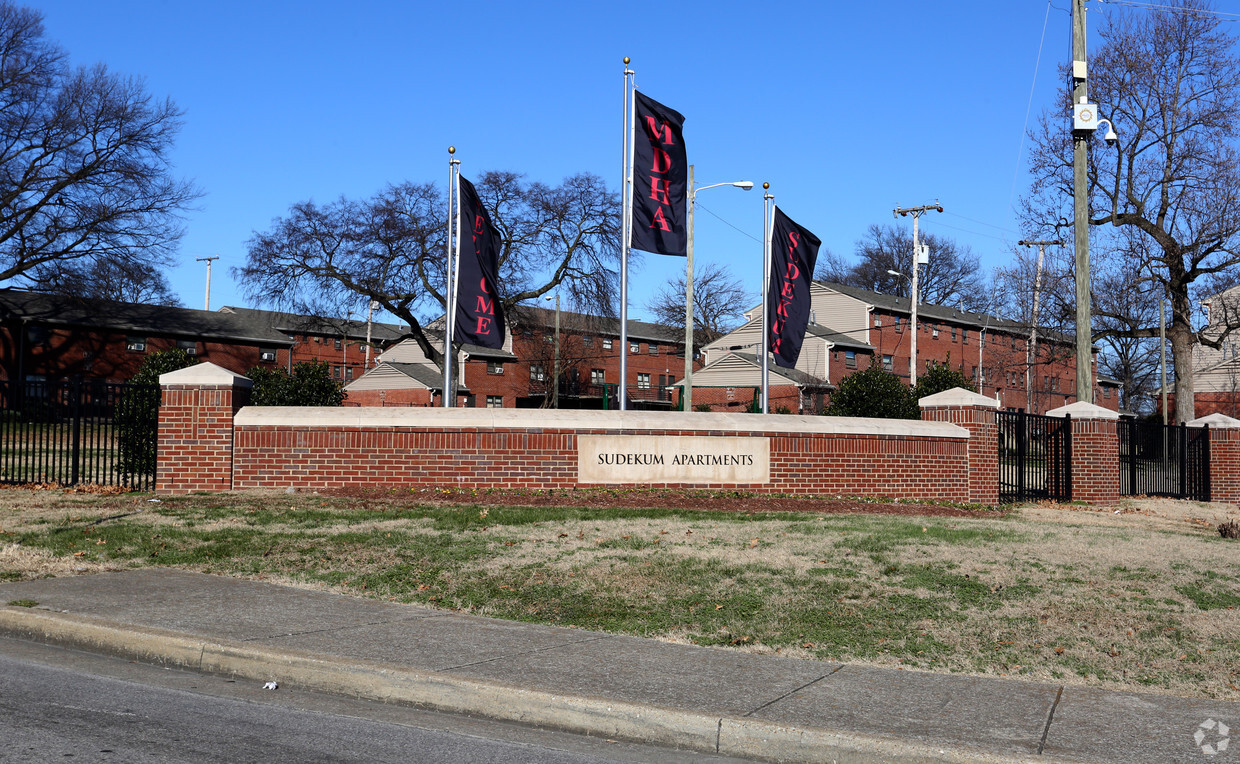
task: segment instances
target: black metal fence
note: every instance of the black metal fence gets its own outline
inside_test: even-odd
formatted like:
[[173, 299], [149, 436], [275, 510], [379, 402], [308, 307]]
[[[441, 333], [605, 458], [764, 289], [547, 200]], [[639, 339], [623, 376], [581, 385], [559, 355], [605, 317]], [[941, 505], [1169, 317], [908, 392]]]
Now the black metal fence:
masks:
[[1210, 501], [1210, 456], [1208, 427], [1189, 428], [1184, 425], [1165, 425], [1159, 422], [1140, 422], [1133, 418], [1125, 418], [1119, 423], [1118, 432], [1120, 471], [1120, 491], [1122, 495], [1161, 496]]
[[998, 453], [999, 469], [999, 501], [1012, 502], [1040, 499], [1071, 501], [1071, 419], [1031, 414], [1019, 411], [997, 411], [999, 435]]
[[68, 486], [82, 484], [118, 485], [133, 490], [149, 490], [154, 487], [158, 408], [160, 392], [158, 385], [131, 385], [89, 380], [0, 382], [0, 483], [55, 483]]

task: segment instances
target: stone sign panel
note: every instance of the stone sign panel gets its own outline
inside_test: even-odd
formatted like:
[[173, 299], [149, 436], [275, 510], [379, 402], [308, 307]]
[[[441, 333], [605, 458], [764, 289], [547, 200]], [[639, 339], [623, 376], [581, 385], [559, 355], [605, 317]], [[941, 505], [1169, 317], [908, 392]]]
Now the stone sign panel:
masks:
[[619, 483], [761, 484], [770, 482], [770, 442], [768, 438], [749, 437], [587, 435], [578, 436], [578, 482], [598, 484]]

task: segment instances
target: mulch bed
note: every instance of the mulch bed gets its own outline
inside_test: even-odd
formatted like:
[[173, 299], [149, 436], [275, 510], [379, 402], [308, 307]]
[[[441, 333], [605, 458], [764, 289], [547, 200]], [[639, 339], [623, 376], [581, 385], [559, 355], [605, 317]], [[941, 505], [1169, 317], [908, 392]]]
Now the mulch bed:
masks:
[[320, 491], [322, 495], [375, 499], [388, 498], [414, 499], [429, 504], [498, 506], [549, 506], [607, 508], [667, 508], [746, 513], [791, 512], [831, 514], [871, 514], [946, 517], [994, 517], [1002, 513], [991, 510], [970, 509], [942, 504], [889, 502], [884, 500], [846, 497], [829, 498], [773, 496], [722, 491], [623, 489], [562, 489], [543, 491], [508, 489], [482, 489], [432, 488], [383, 490], [370, 488]]

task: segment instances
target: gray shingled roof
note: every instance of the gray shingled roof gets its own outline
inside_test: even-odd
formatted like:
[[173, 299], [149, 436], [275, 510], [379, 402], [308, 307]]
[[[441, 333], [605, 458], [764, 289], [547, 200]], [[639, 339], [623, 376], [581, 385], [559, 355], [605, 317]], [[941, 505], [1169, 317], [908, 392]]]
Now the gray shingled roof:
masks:
[[[918, 310], [919, 321], [946, 321], [964, 326], [1025, 336], [1029, 334], [1029, 328], [1026, 324], [984, 314], [919, 301]], [[909, 298], [875, 292], [861, 288], [829, 282], [816, 282], [825, 287], [893, 313], [911, 314], [911, 302]], [[1072, 342], [1072, 337], [1040, 326], [1038, 334], [1061, 342]]]
[[[561, 331], [615, 337], [620, 337], [620, 323], [618, 318], [605, 317], [560, 310]], [[628, 337], [634, 340], [651, 340], [671, 344], [684, 344], [684, 326], [672, 327], [660, 324], [635, 320], [627, 320]], [[554, 328], [556, 310], [529, 305], [519, 305], [512, 308], [509, 324], [543, 328]]]
[[[257, 331], [262, 330], [276, 331], [282, 334], [309, 334], [338, 337], [343, 336], [353, 340], [365, 340], [367, 333], [367, 321], [301, 315], [282, 312], [231, 306], [224, 306], [221, 312], [234, 314], [239, 321]], [[407, 331], [402, 325], [377, 322], [370, 323], [372, 341], [383, 344], [397, 341], [406, 335]]]
[[223, 340], [240, 341], [266, 346], [288, 346], [293, 344], [286, 335], [270, 327], [228, 313], [47, 294], [0, 288], [0, 320], [14, 320], [51, 325], [98, 328], [141, 335], [158, 335], [200, 340]]
[[[797, 369], [779, 367], [771, 363], [771, 371], [789, 379], [798, 385], [804, 387], [835, 389], [834, 385], [824, 380]], [[760, 360], [756, 354], [738, 352], [733, 355], [756, 366], [760, 366]]]
[[[443, 386], [443, 376], [440, 370], [423, 364], [411, 363], [396, 363], [386, 362], [383, 364], [400, 372], [422, 384], [432, 391], [441, 390]], [[457, 393], [468, 393], [468, 388], [458, 384]]]

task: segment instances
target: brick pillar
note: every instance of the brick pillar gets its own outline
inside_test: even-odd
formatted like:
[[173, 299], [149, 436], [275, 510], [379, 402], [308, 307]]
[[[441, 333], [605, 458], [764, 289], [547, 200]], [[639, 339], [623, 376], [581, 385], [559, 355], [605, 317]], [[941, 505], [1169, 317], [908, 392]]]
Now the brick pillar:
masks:
[[1212, 501], [1236, 503], [1240, 502], [1240, 420], [1216, 413], [1186, 423], [1190, 427], [1209, 426], [1210, 433], [1209, 456], [1210, 482], [1210, 497]]
[[156, 482], [156, 492], [162, 494], [179, 494], [202, 490], [213, 491], [232, 489], [233, 461], [233, 416], [248, 401], [252, 380], [210, 363], [202, 364], [160, 375], [162, 401], [159, 413]]
[[969, 501], [991, 506], [998, 504], [999, 483], [998, 464], [998, 426], [996, 418], [996, 411], [999, 405], [997, 400], [960, 388], [956, 388], [919, 399], [923, 421], [947, 422], [965, 428], [970, 434], [968, 449]]
[[1046, 412], [1048, 416], [1062, 417], [1066, 415], [1071, 417], [1071, 496], [1073, 500], [1091, 503], [1109, 503], [1118, 500], [1120, 493], [1119, 470], [1118, 413], [1090, 403], [1076, 402]]

